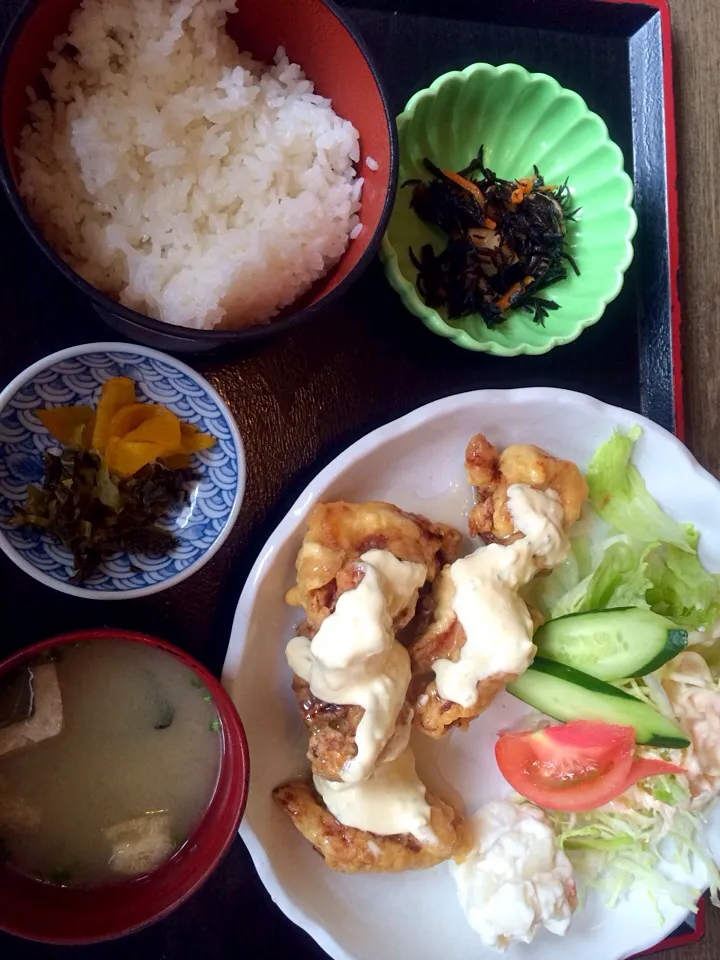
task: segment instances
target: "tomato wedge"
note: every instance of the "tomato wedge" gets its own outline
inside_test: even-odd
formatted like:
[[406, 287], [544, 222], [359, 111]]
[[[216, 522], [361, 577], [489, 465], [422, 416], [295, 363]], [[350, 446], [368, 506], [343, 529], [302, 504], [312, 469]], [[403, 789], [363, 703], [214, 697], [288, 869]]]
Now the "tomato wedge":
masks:
[[646, 759], [634, 760], [635, 732], [633, 728], [588, 721], [577, 721], [538, 730], [502, 735], [497, 741], [495, 753], [499, 769], [510, 785], [521, 795], [540, 806], [550, 809], [577, 812], [593, 810], [613, 800], [640, 779], [659, 774], [684, 772], [681, 767], [659, 760]]
[[673, 774], [681, 774], [686, 773], [685, 768], [658, 759], [646, 758], [639, 758], [634, 761], [630, 771], [629, 778], [624, 787], [623, 791], [639, 781], [655, 775]]

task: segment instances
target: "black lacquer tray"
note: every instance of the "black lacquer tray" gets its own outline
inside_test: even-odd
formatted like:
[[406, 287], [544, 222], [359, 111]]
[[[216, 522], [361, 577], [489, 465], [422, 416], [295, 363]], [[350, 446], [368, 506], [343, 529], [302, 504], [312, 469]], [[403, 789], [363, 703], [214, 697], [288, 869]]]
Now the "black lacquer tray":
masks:
[[[345, 3], [373, 55], [394, 109], [399, 113], [409, 97], [442, 73], [479, 61], [520, 63], [529, 70], [550, 73], [565, 87], [576, 90], [607, 123], [612, 138], [620, 145], [635, 186], [639, 223], [634, 256], [622, 293], [599, 322], [574, 343], [540, 357], [496, 358], [464, 351], [426, 331], [417, 319], [407, 314], [376, 263], [346, 298], [314, 322], [237, 355], [198, 360], [195, 364], [230, 402], [247, 447], [249, 478], [242, 515], [226, 546], [208, 566], [180, 587], [152, 598], [108, 605], [67, 597], [38, 585], [0, 555], [0, 655], [60, 631], [103, 625], [145, 630], [181, 645], [219, 674], [237, 598], [259, 547], [312, 474], [361, 434], [439, 396], [485, 387], [552, 385], [578, 390], [643, 413], [681, 435], [683, 423], [679, 339], [677, 204], [669, 14], [665, 1], [545, 0], [356, 0]], [[45, 947], [0, 935], [0, 952], [6, 960], [60, 960], [71, 955], [86, 960], [224, 960], [232, 958], [299, 960], [325, 955], [271, 904], [239, 839], [223, 864], [198, 893], [170, 918], [125, 940], [82, 949]], [[23, 233], [4, 199], [0, 201], [0, 387], [40, 356], [76, 343], [117, 339], [49, 264]], [[0, 32], [5, 31], [21, 0], [1, 0]]]

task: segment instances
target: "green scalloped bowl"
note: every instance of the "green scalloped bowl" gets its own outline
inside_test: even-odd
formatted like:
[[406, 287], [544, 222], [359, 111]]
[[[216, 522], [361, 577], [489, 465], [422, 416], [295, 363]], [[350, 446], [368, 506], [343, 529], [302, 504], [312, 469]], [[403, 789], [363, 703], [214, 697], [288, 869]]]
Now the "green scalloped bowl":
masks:
[[508, 311], [506, 322], [490, 330], [478, 314], [451, 321], [423, 302], [415, 287], [416, 271], [409, 258], [409, 248], [418, 249], [430, 242], [438, 253], [445, 245], [444, 238], [420, 220], [410, 208], [411, 190], [399, 188], [391, 220], [380, 252], [386, 275], [410, 312], [418, 316], [430, 330], [464, 348], [504, 356], [545, 353], [556, 346], [569, 343], [601, 318], [608, 303], [620, 293], [625, 272], [633, 258], [632, 240], [638, 224], [632, 205], [633, 188], [619, 148], [611, 141], [604, 121], [589, 109], [581, 97], [545, 74], [531, 73], [515, 63], [497, 67], [480, 62], [460, 72], [447, 73], [411, 98], [398, 120], [401, 183], [413, 177], [428, 177], [421, 160], [427, 156], [443, 169], [464, 169], [484, 143], [486, 164], [502, 178], [511, 179], [529, 175], [535, 163], [549, 184], [568, 180], [576, 206], [583, 208], [569, 234], [569, 249], [579, 265], [581, 277], [571, 276], [552, 287], [549, 295], [561, 306], [546, 319], [544, 326], [534, 323], [530, 314], [520, 310]]

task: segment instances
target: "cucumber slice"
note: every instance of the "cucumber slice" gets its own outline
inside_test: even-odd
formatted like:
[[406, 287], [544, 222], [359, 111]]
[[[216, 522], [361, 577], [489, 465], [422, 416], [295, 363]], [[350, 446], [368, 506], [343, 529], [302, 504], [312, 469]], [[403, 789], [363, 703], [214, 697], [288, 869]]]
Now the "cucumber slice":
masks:
[[537, 657], [531, 667], [507, 688], [508, 692], [549, 716], [560, 721], [588, 720], [635, 727], [637, 743], [661, 747], [684, 748], [689, 746], [689, 741], [679, 726], [642, 701], [611, 685], [565, 665]]
[[688, 631], [676, 627], [672, 621], [648, 610], [636, 608], [619, 608], [568, 615], [547, 622], [535, 632], [534, 641], [542, 658], [562, 663], [602, 680], [611, 681], [647, 675], [678, 655], [688, 644]]

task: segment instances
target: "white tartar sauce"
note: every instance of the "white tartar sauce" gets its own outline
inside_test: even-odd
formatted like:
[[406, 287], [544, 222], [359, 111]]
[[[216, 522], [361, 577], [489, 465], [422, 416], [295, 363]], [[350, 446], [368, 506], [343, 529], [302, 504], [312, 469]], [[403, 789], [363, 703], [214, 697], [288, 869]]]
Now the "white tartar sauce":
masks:
[[569, 540], [563, 529], [563, 509], [558, 495], [552, 490], [541, 491], [524, 484], [513, 484], [508, 487], [508, 505], [515, 527], [526, 536], [508, 545], [492, 544], [481, 547], [467, 557], [458, 560], [449, 568], [454, 590], [452, 608], [467, 636], [457, 662], [446, 659], [437, 660], [434, 667], [438, 692], [442, 698], [468, 708], [473, 706], [478, 696], [478, 683], [496, 674], [521, 674], [531, 664], [536, 649], [532, 641], [533, 623], [526, 605], [518, 593], [520, 587], [530, 582], [540, 568], [549, 569], [563, 561], [569, 550]]
[[481, 808], [470, 821], [474, 843], [471, 852], [463, 862], [450, 865], [457, 887], [459, 899], [469, 923], [488, 947], [503, 950], [515, 942], [530, 943], [541, 926], [560, 936], [567, 932], [577, 901], [573, 869], [566, 855], [559, 849], [552, 829], [541, 809], [529, 804], [516, 804], [509, 801], [494, 801]]
[[331, 782], [318, 777], [313, 777], [315, 786], [329, 811], [343, 824], [382, 836], [401, 834], [410, 834], [426, 845], [437, 844], [437, 838], [431, 826], [431, 809], [426, 800], [426, 789], [416, 774], [414, 755], [409, 747], [394, 760], [380, 765], [368, 780], [355, 784]]
[[361, 706], [365, 711], [356, 730], [357, 754], [340, 773], [344, 782], [357, 783], [370, 777], [381, 752], [394, 732], [397, 719], [405, 700], [411, 674], [410, 661], [406, 649], [394, 638], [393, 615], [417, 601], [417, 594], [426, 577], [425, 565], [398, 560], [390, 551], [370, 550], [359, 559], [364, 575], [358, 586], [340, 595], [333, 613], [324, 620], [312, 641], [304, 637], [295, 637], [286, 648], [287, 661], [294, 672], [308, 682], [313, 696], [330, 703]]

